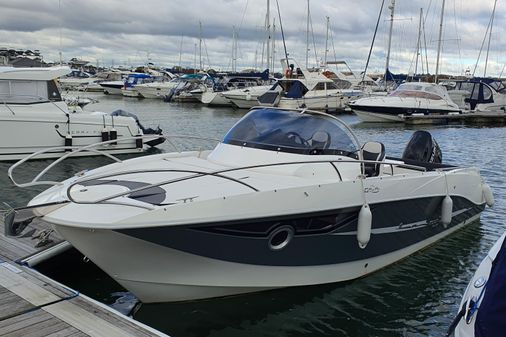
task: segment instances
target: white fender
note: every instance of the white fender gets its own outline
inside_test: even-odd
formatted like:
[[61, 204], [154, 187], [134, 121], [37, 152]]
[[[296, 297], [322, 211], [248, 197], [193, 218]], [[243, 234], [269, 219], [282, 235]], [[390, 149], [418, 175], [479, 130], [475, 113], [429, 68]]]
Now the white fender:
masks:
[[250, 92], [247, 92], [246, 96], [246, 100], [249, 101], [250, 101], [252, 97]]
[[443, 199], [441, 206], [441, 222], [445, 225], [447, 225], [451, 223], [452, 217], [453, 201], [449, 195], [445, 195], [447, 196]]
[[364, 249], [367, 245], [370, 240], [371, 235], [372, 221], [372, 214], [368, 204], [364, 204], [359, 212], [357, 226], [357, 240], [360, 248]]
[[482, 186], [483, 195], [487, 206], [491, 207], [493, 206], [495, 202], [494, 197], [492, 191], [490, 187], [487, 183], [483, 183]]

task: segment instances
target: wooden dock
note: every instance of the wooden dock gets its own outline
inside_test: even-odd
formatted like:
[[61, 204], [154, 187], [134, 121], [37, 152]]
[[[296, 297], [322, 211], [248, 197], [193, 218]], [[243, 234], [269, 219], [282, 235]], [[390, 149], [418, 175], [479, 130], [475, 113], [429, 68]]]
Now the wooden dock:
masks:
[[[0, 336], [99, 336], [103, 337], [126, 336], [135, 336], [146, 337], [166, 335], [126, 316], [109, 307], [55, 281], [27, 266], [17, 263], [27, 257], [36, 254], [53, 246], [62, 244], [63, 239], [46, 224], [42, 222], [34, 222], [18, 237], [8, 237], [4, 235], [3, 221], [0, 222]], [[44, 245], [40, 245], [40, 239], [47, 239]]]
[[444, 125], [461, 124], [502, 125], [506, 124], [506, 112], [502, 110], [498, 111], [492, 111], [488, 112], [472, 111], [463, 113], [455, 114], [428, 115], [418, 114], [400, 116], [405, 124], [427, 124]]

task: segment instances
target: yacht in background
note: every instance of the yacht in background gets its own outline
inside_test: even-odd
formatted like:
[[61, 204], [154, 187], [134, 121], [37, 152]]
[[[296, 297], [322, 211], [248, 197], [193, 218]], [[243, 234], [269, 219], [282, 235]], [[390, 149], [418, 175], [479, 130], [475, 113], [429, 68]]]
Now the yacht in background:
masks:
[[97, 79], [90, 74], [81, 70], [72, 69], [70, 73], [60, 78], [59, 81], [62, 90], [83, 90], [90, 84], [92, 83]]
[[177, 86], [178, 82], [178, 78], [176, 75], [167, 72], [165, 77], [163, 81], [153, 81], [155, 82], [136, 84], [135, 89], [142, 98], [154, 99], [158, 98], [159, 99], [163, 99], [168, 93], [171, 89]]
[[228, 92], [236, 90], [245, 90], [251, 88], [260, 86], [269, 81], [269, 72], [267, 70], [262, 73], [249, 73], [228, 75], [216, 81], [211, 89], [202, 93], [200, 100], [203, 104], [214, 106], [232, 106], [232, 102], [224, 95]]
[[[48, 158], [59, 157], [68, 149], [60, 148], [64, 146], [82, 147], [103, 141], [114, 140], [118, 141], [105, 145], [99, 146], [98, 149], [111, 153], [137, 153], [143, 151], [143, 144], [155, 145], [164, 140], [159, 137], [161, 130], [145, 129], [136, 118], [122, 112], [109, 114], [101, 112], [90, 112], [79, 109], [72, 111], [62, 98], [57, 84], [56, 79], [71, 72], [70, 68], [66, 67], [32, 68], [20, 68], [0, 67], [0, 160], [16, 160], [36, 151], [49, 150], [40, 157]], [[146, 133], [152, 133], [153, 137], [143, 142], [136, 139], [126, 139], [133, 137], [141, 136]], [[80, 155], [90, 155], [94, 152], [81, 152]]]
[[307, 69], [299, 67], [294, 59], [284, 60], [280, 61], [285, 67], [289, 62], [289, 67], [285, 69], [285, 75], [282, 79], [278, 80], [272, 88], [264, 94], [258, 97], [258, 102], [264, 106], [274, 106], [287, 109], [300, 108], [306, 108], [316, 110], [334, 111], [345, 110], [349, 101], [362, 95], [362, 91], [354, 89], [339, 89], [334, 81], [319, 72], [311, 72]]
[[136, 90], [135, 86], [139, 84], [145, 83], [149, 83], [155, 81], [154, 77], [152, 75], [144, 73], [132, 73], [127, 76], [124, 82], [122, 89], [121, 87], [121, 92], [124, 97], [130, 97], [141, 98], [140, 93]]
[[403, 116], [454, 114], [461, 114], [461, 109], [450, 97], [445, 87], [434, 83], [420, 82], [410, 82], [399, 85], [396, 89], [386, 96], [374, 96], [361, 98], [350, 103], [349, 105], [353, 112], [364, 122], [403, 122]]
[[242, 109], [249, 109], [260, 104], [257, 98], [264, 94], [272, 88], [273, 84], [268, 85], [254, 86], [243, 89], [230, 90], [222, 93], [221, 95], [227, 99], [234, 107]]

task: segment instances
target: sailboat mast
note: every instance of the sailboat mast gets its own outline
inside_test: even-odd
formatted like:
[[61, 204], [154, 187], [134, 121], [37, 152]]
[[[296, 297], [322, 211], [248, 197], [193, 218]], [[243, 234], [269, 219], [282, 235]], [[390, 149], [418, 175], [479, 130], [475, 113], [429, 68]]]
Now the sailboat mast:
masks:
[[266, 20], [267, 38], [266, 45], [267, 67], [271, 66], [270, 65], [270, 48], [271, 40], [270, 21], [270, 0], [267, 0], [267, 5]]
[[200, 20], [199, 23], [199, 70], [201, 70], [203, 69], [202, 60], [202, 24]]
[[490, 45], [492, 33], [493, 24], [494, 20], [495, 12], [496, 8], [497, 0], [495, 0], [492, 14], [491, 19], [489, 35], [487, 50], [485, 62], [484, 73], [483, 77], [486, 77], [487, 68]]
[[306, 32], [306, 59], [305, 66], [307, 70], [309, 68], [308, 64], [309, 52], [309, 25], [310, 9], [309, 0], [307, 0], [307, 13]]
[[366, 63], [366, 64], [362, 77], [362, 82], [364, 82], [366, 76], [369, 63], [373, 48], [380, 21], [382, 12], [384, 7], [384, 4], [385, 0], [382, 0], [382, 2], [378, 16], [378, 17], [375, 29], [368, 56]]
[[442, 40], [443, 22], [444, 14], [445, 0], [443, 0], [442, 3], [441, 15], [440, 22], [440, 28], [439, 33], [438, 46], [436, 64], [435, 79], [435, 83], [437, 83], [437, 81], [439, 73], [439, 65], [441, 50]]
[[181, 35], [179, 52], [179, 64], [178, 62], [179, 68], [181, 68], [182, 64], [182, 53], [183, 39], [183, 35]]
[[232, 50], [232, 71], [234, 72], [236, 71], [237, 53], [237, 38], [235, 26], [233, 26], [233, 31]]
[[389, 6], [390, 12], [390, 25], [389, 32], [388, 45], [386, 62], [384, 79], [385, 83], [387, 79], [386, 77], [389, 71], [390, 54], [391, 50], [391, 45], [393, 28], [394, 16], [395, 4], [395, 0], [391, 0], [391, 5]]
[[274, 73], [274, 65], [276, 52], [275, 39], [276, 31], [275, 18], [275, 16], [273, 20], [272, 39], [272, 54], [271, 65], [269, 68], [272, 73]]
[[327, 61], [328, 47], [329, 29], [329, 18], [327, 15], [326, 20], [326, 41], [325, 46], [324, 61], [324, 65], [322, 66], [326, 67], [327, 65]]
[[[420, 48], [421, 40], [421, 31], [423, 16], [423, 8], [420, 8], [420, 14], [418, 31], [417, 46], [415, 65], [415, 67], [414, 74], [415, 76], [418, 70], [418, 61], [419, 57], [421, 58]], [[423, 61], [422, 64], [423, 66]]]
[[59, 0], [58, 5], [59, 13], [60, 17], [59, 34], [59, 62], [61, 66], [63, 64], [62, 53], [62, 19], [61, 4], [61, 0]]

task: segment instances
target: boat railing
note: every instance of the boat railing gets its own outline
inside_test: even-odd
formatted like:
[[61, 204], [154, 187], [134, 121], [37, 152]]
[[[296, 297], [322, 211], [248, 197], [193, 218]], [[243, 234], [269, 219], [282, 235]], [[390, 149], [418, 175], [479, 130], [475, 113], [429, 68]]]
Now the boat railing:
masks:
[[[424, 167], [397, 162], [390, 162], [369, 160], [345, 159], [339, 159], [331, 160], [327, 159], [323, 160], [311, 160], [301, 161], [281, 162], [243, 166], [211, 171], [185, 170], [181, 169], [163, 169], [141, 170], [130, 170], [89, 176], [83, 179], [79, 179], [68, 186], [66, 191], [66, 195], [69, 201], [78, 204], [93, 204], [104, 203], [125, 205], [125, 202], [111, 200], [149, 189], [207, 176], [211, 176], [235, 182], [244, 186], [255, 192], [261, 191], [254, 186], [243, 181], [243, 180], [224, 174], [245, 170], [293, 165], [297, 165], [327, 163], [331, 165], [335, 171], [340, 181], [343, 181], [342, 176], [336, 164], [341, 164], [346, 163], [358, 165], [369, 164], [389, 165], [393, 176], [394, 172], [394, 167], [398, 166], [424, 172], [428, 170]], [[107, 196], [96, 200], [88, 201], [77, 200], [71, 195], [71, 191], [74, 186], [87, 182], [117, 176], [123, 176], [133, 174], [156, 173], [163, 173], [165, 172], [188, 173], [191, 175], [166, 180], [150, 184], [137, 188]], [[154, 209], [153, 205], [132, 204], [128, 204], [132, 206], [149, 209]], [[358, 174], [357, 179], [365, 178], [362, 174]]]
[[[46, 103], [50, 103], [55, 106], [55, 107], [66, 115], [70, 113], [58, 105], [50, 99], [45, 97], [34, 95], [17, 95], [0, 95], [0, 102], [14, 115], [16, 115], [11, 105], [16, 105], [23, 104], [21, 105], [33, 104]], [[13, 98], [21, 98], [20, 102], [13, 101]]]
[[[17, 186], [22, 188], [39, 185], [60, 185], [61, 182], [50, 181], [46, 180], [40, 180], [44, 175], [54, 167], [68, 158], [73, 157], [83, 152], [91, 152], [94, 154], [107, 157], [116, 162], [122, 162], [122, 160], [107, 152], [112, 149], [117, 144], [122, 142], [135, 141], [141, 139], [146, 139], [153, 140], [159, 138], [165, 138], [171, 146], [178, 152], [182, 152], [180, 148], [170, 138], [180, 138], [220, 142], [220, 140], [214, 138], [185, 135], [162, 135], [148, 134], [131, 137], [122, 137], [117, 139], [99, 142], [84, 146], [63, 146], [44, 149], [33, 153], [27, 156], [10, 166], [7, 173], [10, 180]], [[24, 183], [17, 182], [14, 178], [14, 171], [23, 164], [29, 160], [40, 159], [42, 155], [50, 152], [62, 152], [62, 156], [56, 159], [37, 174], [31, 181]], [[83, 172], [79, 172], [78, 175]]]

